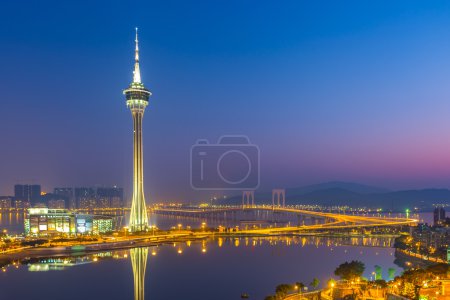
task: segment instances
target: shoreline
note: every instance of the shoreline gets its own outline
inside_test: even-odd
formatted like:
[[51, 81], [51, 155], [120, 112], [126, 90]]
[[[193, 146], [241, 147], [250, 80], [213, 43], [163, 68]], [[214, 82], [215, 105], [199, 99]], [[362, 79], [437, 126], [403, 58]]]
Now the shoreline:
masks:
[[143, 247], [149, 247], [172, 243], [177, 243], [191, 241], [199, 241], [211, 238], [245, 238], [258, 237], [262, 238], [279, 237], [311, 237], [334, 238], [394, 238], [399, 235], [388, 234], [368, 235], [360, 234], [356, 235], [329, 233], [273, 233], [269, 234], [238, 232], [227, 233], [204, 231], [206, 232], [182, 232], [169, 234], [116, 237], [108, 236], [107, 239], [100, 242], [67, 242], [60, 245], [56, 242], [54, 246], [44, 247], [34, 247], [32, 246], [9, 250], [0, 254], [0, 268], [1, 268], [15, 261], [33, 258], [67, 256], [92, 253]]
[[108, 242], [83, 244], [78, 243], [66, 246], [40, 247], [31, 247], [24, 250], [0, 254], [0, 268], [10, 264], [15, 261], [19, 261], [32, 258], [36, 258], [66, 256], [73, 256], [87, 254], [92, 254], [109, 251], [129, 249], [134, 248], [158, 246], [160, 245], [181, 242], [204, 240], [210, 236], [209, 234], [201, 235], [180, 234], [176, 235], [138, 237], [129, 240]]

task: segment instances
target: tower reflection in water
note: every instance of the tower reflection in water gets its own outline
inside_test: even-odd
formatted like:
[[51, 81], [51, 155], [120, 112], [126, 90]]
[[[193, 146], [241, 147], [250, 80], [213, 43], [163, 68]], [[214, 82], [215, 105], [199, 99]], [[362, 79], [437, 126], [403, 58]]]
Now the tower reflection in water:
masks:
[[133, 273], [134, 285], [134, 300], [144, 300], [145, 278], [145, 274], [148, 256], [148, 248], [133, 248], [135, 249], [130, 249], [130, 253]]

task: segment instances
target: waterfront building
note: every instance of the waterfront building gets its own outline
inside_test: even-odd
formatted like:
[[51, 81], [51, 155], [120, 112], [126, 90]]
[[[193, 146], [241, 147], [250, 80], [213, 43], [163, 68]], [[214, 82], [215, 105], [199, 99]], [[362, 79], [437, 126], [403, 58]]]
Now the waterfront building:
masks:
[[96, 235], [113, 231], [115, 226], [114, 218], [110, 216], [99, 215], [83, 214], [76, 214], [76, 232], [82, 234], [92, 234]]
[[68, 234], [76, 234], [75, 225], [75, 215], [65, 210], [61, 209], [35, 208], [29, 208], [28, 211], [28, 215], [24, 221], [25, 234], [34, 236], [47, 235], [54, 235], [63, 233]]
[[444, 207], [441, 206], [437, 206], [434, 210], [433, 215], [434, 225], [437, 226], [442, 225], [445, 221], [445, 217], [446, 215]]
[[30, 204], [32, 205], [39, 202], [40, 202], [41, 196], [41, 187], [40, 185], [18, 184], [14, 185], [14, 196], [15, 200], [19, 200], [32, 203]]
[[34, 208], [28, 209], [28, 214], [24, 221], [25, 234], [29, 236], [51, 236], [65, 234], [69, 235], [84, 234], [96, 235], [110, 232], [115, 229], [115, 217], [102, 215], [81, 214], [77, 214], [64, 209]]
[[111, 232], [114, 230], [115, 226], [114, 218], [108, 216], [98, 215], [97, 216], [93, 216], [92, 221], [93, 226], [92, 227], [92, 234], [97, 235], [105, 233]]
[[14, 200], [14, 208], [19, 210], [22, 209], [26, 209], [30, 207], [30, 202], [21, 200]]
[[142, 130], [142, 125], [145, 108], [147, 107], [151, 93], [144, 85], [141, 80], [139, 61], [138, 33], [136, 27], [135, 50], [135, 59], [133, 76], [133, 80], [127, 89], [126, 88], [123, 92], [126, 98], [126, 105], [131, 110], [133, 122], [133, 188], [132, 203], [130, 215], [129, 227], [132, 232], [142, 231], [148, 228], [148, 220], [146, 204], [143, 185], [143, 153]]
[[12, 208], [12, 197], [5, 196], [1, 196], [3, 197], [0, 197], [0, 210], [8, 210]]

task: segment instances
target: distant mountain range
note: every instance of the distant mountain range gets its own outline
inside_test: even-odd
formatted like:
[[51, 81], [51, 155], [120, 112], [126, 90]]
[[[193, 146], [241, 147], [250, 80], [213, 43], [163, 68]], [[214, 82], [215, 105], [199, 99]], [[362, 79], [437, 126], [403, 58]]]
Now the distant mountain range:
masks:
[[[354, 183], [336, 181], [312, 185], [296, 188], [286, 188], [286, 204], [313, 204], [325, 206], [347, 205], [353, 207], [382, 208], [383, 210], [402, 211], [409, 209], [418, 208], [422, 210], [428, 210], [432, 209], [434, 204], [445, 204], [450, 205], [450, 189], [429, 189], [413, 190], [391, 191], [386, 189]], [[271, 203], [271, 192], [266, 193], [255, 193], [255, 202], [259, 204], [262, 203]], [[220, 204], [240, 204], [243, 196], [239, 195], [222, 200], [221, 199]]]

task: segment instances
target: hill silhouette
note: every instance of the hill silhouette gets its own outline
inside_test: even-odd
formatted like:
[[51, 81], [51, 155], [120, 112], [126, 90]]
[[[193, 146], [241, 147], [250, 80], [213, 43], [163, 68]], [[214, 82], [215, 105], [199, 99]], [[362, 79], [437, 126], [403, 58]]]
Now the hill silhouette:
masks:
[[[423, 210], [429, 210], [433, 209], [433, 205], [440, 204], [450, 205], [450, 189], [428, 189], [410, 190], [390, 191], [386, 189], [356, 183], [342, 182], [335, 181], [295, 188], [286, 188], [286, 204], [290, 205], [299, 204], [308, 204], [326, 206], [341, 206], [345, 205], [353, 207], [380, 208], [384, 210], [399, 211], [403, 211], [416, 208]], [[255, 202], [258, 204], [267, 204], [271, 203], [271, 192], [255, 193]], [[225, 204], [234, 205], [241, 204], [242, 195], [237, 195], [220, 201], [218, 204]]]

